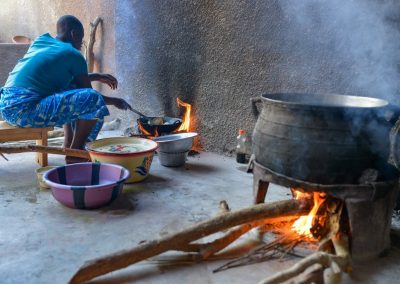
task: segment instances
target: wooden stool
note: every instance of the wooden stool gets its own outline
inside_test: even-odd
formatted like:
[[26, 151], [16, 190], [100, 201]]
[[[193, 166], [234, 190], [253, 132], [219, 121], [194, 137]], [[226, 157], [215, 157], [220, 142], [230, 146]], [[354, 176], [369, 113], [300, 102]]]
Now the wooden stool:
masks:
[[[7, 142], [29, 140], [36, 140], [36, 145], [40, 145], [47, 146], [48, 144], [48, 131], [52, 131], [54, 129], [53, 127], [43, 128], [21, 128], [15, 127], [10, 125], [4, 121], [0, 121], [0, 143]], [[44, 167], [48, 165], [48, 153], [36, 153], [36, 160], [40, 166]]]

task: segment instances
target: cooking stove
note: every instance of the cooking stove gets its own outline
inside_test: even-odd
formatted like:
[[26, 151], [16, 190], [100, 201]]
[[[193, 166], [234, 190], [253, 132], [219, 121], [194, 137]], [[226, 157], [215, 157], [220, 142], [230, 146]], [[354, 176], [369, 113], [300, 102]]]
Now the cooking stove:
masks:
[[300, 180], [280, 174], [258, 163], [253, 155], [248, 165], [248, 172], [253, 173], [253, 188], [254, 204], [264, 203], [270, 183], [289, 188], [301, 189], [302, 191], [310, 193], [317, 192], [322, 192], [329, 196], [340, 199], [344, 202], [348, 218], [350, 233], [350, 247], [353, 261], [365, 261], [379, 256], [385, 253], [390, 247], [390, 234], [392, 214], [399, 188], [399, 182], [398, 178], [380, 181], [370, 182], [366, 182], [362, 184], [319, 184]]

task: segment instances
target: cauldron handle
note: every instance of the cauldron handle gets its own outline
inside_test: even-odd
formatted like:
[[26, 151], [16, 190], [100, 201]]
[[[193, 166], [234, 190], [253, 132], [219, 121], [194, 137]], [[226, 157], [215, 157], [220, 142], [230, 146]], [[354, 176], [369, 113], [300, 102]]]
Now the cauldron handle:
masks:
[[399, 170], [400, 170], [400, 168], [398, 158], [396, 153], [397, 143], [397, 139], [398, 133], [400, 129], [400, 117], [399, 117], [394, 125], [391, 129], [389, 136], [390, 146], [390, 152], [388, 162]]
[[255, 97], [250, 99], [252, 107], [252, 112], [254, 116], [255, 117], [257, 118], [259, 116], [260, 112], [257, 107], [257, 103], [261, 103], [262, 102], [262, 98], [260, 97]]

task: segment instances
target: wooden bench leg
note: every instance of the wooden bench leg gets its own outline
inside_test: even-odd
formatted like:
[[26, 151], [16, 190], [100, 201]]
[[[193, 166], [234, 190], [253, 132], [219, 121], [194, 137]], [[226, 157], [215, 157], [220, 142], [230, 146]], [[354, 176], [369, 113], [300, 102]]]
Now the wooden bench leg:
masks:
[[[44, 167], [48, 165], [48, 154], [46, 153], [37, 153], [36, 156], [37, 163], [42, 167]], [[36, 140], [36, 145], [48, 146], [48, 134], [47, 130], [42, 130], [41, 134], [41, 138], [40, 140]]]

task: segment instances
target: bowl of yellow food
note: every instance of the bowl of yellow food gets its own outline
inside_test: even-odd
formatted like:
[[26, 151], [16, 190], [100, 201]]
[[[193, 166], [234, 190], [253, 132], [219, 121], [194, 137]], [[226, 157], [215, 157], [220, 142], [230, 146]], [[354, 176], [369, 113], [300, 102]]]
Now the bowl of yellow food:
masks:
[[143, 180], [148, 176], [155, 151], [158, 147], [158, 143], [149, 139], [136, 137], [116, 137], [114, 138], [107, 138], [101, 139], [91, 142], [86, 145], [86, 150], [88, 151], [92, 161], [95, 162], [116, 164], [126, 168], [130, 171], [130, 178], [126, 180], [126, 183], [135, 183]]

